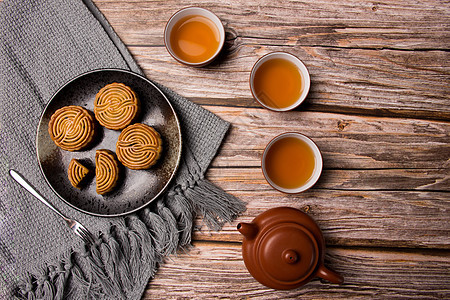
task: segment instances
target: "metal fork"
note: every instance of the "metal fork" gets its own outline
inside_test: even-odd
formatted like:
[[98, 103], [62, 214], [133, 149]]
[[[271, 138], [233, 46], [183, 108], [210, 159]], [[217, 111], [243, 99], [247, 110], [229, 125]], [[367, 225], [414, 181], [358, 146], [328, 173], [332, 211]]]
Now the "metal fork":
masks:
[[23, 176], [16, 171], [12, 169], [8, 171], [12, 177], [29, 192], [38, 199], [51, 209], [57, 214], [64, 219], [68, 227], [73, 230], [75, 234], [79, 236], [87, 244], [95, 244], [95, 239], [91, 232], [88, 230], [81, 224], [77, 221], [69, 218], [65, 216], [48, 202], [44, 197], [37, 192], [35, 188], [30, 185]]

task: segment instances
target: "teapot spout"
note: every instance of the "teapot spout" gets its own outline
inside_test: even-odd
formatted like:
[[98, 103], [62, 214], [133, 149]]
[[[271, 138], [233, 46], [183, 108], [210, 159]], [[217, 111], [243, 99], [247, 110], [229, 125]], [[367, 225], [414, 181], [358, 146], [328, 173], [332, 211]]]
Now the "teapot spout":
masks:
[[341, 275], [334, 271], [327, 268], [323, 265], [321, 265], [318, 269], [318, 271], [317, 275], [321, 278], [329, 281], [333, 283], [340, 284], [344, 282], [344, 278]]
[[256, 224], [252, 223], [239, 223], [237, 226], [238, 231], [246, 238], [248, 239], [252, 239], [256, 236], [258, 232], [258, 228]]

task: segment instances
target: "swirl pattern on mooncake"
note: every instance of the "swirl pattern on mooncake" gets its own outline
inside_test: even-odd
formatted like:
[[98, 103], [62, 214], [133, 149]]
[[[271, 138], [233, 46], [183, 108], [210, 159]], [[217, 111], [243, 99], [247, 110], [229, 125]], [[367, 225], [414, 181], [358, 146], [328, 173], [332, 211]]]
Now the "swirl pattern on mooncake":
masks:
[[113, 152], [105, 149], [101, 149], [96, 151], [96, 155], [95, 159], [96, 165], [96, 190], [98, 194], [103, 195], [113, 190], [116, 185], [119, 178], [119, 166], [116, 158]]
[[119, 136], [116, 148], [117, 156], [120, 162], [125, 166], [131, 169], [147, 169], [156, 163], [160, 156], [162, 151], [162, 141], [160, 135], [156, 130], [149, 126], [141, 123], [138, 123], [131, 125], [124, 129]]
[[95, 126], [94, 119], [89, 111], [79, 106], [66, 106], [57, 110], [51, 117], [49, 124], [48, 131], [51, 138], [57, 146], [66, 151], [77, 151], [86, 147], [93, 140], [95, 133]]
[[94, 112], [96, 118], [101, 125], [109, 129], [116, 130], [120, 130], [126, 127], [135, 119], [139, 112], [139, 100], [135, 92], [129, 87], [122, 83], [111, 83], [102, 88], [96, 95], [94, 105]]
[[73, 187], [79, 188], [82, 182], [86, 177], [89, 172], [90, 172], [89, 169], [82, 164], [76, 159], [72, 159], [70, 163], [69, 162], [68, 173], [68, 178]]

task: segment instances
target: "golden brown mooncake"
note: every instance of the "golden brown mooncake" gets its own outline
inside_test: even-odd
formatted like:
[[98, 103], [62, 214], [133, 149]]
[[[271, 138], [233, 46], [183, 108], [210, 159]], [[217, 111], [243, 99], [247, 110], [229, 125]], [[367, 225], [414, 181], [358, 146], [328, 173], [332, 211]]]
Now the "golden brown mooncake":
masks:
[[96, 173], [96, 190], [98, 194], [103, 195], [112, 191], [115, 187], [119, 178], [119, 166], [115, 155], [112, 151], [104, 149], [96, 150], [96, 155], [95, 159], [96, 167], [95, 169]]
[[82, 164], [76, 159], [72, 159], [70, 163], [69, 162], [68, 173], [68, 177], [70, 182], [74, 187], [79, 189], [83, 181], [86, 177], [90, 171], [89, 169]]
[[62, 149], [68, 151], [76, 151], [81, 150], [88, 146], [93, 141], [95, 134], [95, 125], [93, 117], [89, 111], [79, 106], [66, 106], [57, 110], [51, 117], [48, 128], [49, 135], [56, 145]]
[[125, 166], [131, 169], [137, 170], [140, 169], [147, 169], [156, 163], [160, 156], [162, 151], [162, 141], [160, 135], [156, 130], [149, 126], [141, 123], [138, 123], [131, 125], [124, 129], [119, 136], [116, 148], [117, 156], [120, 162]]
[[138, 115], [140, 103], [136, 93], [129, 87], [122, 83], [111, 83], [102, 88], [96, 95], [94, 105], [94, 109], [95, 117], [101, 125], [109, 129], [116, 130], [121, 130], [130, 124]]

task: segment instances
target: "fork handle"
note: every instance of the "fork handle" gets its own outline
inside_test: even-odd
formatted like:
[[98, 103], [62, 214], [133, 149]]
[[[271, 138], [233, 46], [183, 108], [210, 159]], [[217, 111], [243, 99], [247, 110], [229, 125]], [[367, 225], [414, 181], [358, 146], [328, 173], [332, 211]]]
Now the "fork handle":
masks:
[[14, 179], [29, 192], [47, 206], [57, 214], [67, 221], [69, 219], [65, 216], [58, 210], [54, 207], [41, 195], [40, 195], [38, 191], [27, 182], [25, 178], [16, 171], [12, 169], [9, 172], [13, 179]]

